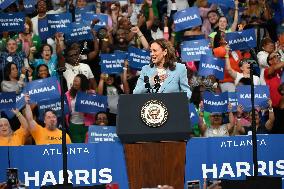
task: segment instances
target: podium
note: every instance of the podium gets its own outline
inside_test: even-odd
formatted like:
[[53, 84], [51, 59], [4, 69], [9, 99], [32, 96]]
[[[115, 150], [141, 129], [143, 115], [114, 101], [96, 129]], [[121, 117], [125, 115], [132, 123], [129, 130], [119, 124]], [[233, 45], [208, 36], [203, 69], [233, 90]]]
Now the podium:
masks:
[[186, 140], [189, 139], [191, 130], [190, 125], [187, 97], [185, 93], [152, 93], [150, 94], [121, 95], [118, 103], [117, 134], [124, 146], [124, 150], [126, 159], [129, 184], [130, 189], [152, 188], [160, 184], [167, 184], [177, 188], [184, 188], [185, 160]]

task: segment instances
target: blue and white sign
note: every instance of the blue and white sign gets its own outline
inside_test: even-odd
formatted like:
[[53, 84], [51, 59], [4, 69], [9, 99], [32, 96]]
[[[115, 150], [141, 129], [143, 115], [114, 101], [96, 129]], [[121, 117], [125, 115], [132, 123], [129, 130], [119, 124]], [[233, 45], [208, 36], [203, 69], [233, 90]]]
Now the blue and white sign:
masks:
[[120, 141], [116, 133], [116, 127], [114, 126], [103, 126], [93, 125], [88, 127], [88, 143], [99, 143], [104, 142], [102, 143], [108, 142], [112, 142], [110, 143], [116, 142], [120, 142]]
[[[270, 94], [268, 86], [261, 85], [257, 85], [256, 87], [255, 85], [254, 91], [255, 95], [254, 96], [255, 107], [267, 108], [268, 106], [268, 99], [270, 98]], [[251, 103], [251, 86], [243, 85], [242, 86], [238, 86], [236, 89], [237, 93], [238, 103], [242, 105], [246, 112], [252, 108]]]
[[82, 22], [75, 22], [71, 24], [70, 30], [71, 32], [65, 35], [65, 37], [66, 41], [71, 42], [76, 42], [86, 40], [92, 40], [93, 38], [92, 33], [91, 35], [91, 30], [90, 26], [86, 23]]
[[202, 76], [206, 76], [213, 75], [220, 80], [224, 79], [224, 74], [225, 62], [223, 59], [217, 58], [211, 55], [201, 55], [199, 66], [198, 75]]
[[253, 29], [249, 29], [238, 32], [232, 32], [226, 33], [226, 41], [227, 41], [229, 45], [231, 50], [243, 50], [252, 48], [256, 47], [257, 43], [256, 42], [255, 30]]
[[[16, 95], [16, 103], [15, 105], [18, 110], [21, 110], [25, 105], [24, 93], [19, 94], [21, 95]], [[16, 115], [12, 112], [11, 108], [9, 109], [5, 109], [4, 111], [6, 115], [9, 119], [11, 119]]]
[[203, 39], [199, 40], [183, 41], [181, 44], [181, 58], [183, 62], [194, 61], [200, 61], [201, 55], [212, 55], [212, 49], [209, 48], [210, 41], [207, 39]]
[[[61, 117], [61, 100], [59, 99], [54, 99], [52, 100], [42, 101], [38, 103], [39, 119], [42, 120], [43, 120], [43, 116], [46, 109], [51, 109], [56, 112], [57, 117]], [[66, 97], [64, 103], [64, 115], [69, 114], [70, 110], [69, 112], [69, 106], [66, 101]]]
[[35, 11], [35, 6], [37, 2], [38, 1], [32, 0], [24, 0], [24, 6], [25, 10], [24, 8], [25, 13], [31, 14], [32, 13]]
[[7, 8], [9, 6], [17, 0], [0, 0], [0, 9], [3, 10]]
[[70, 33], [70, 28], [72, 20], [72, 16], [71, 13], [62, 13], [60, 14], [47, 14], [48, 25], [49, 27], [49, 33], [50, 31], [51, 35], [55, 35], [56, 32], [66, 33]]
[[94, 27], [94, 28], [97, 32], [100, 28], [105, 27], [108, 25], [108, 16], [105, 14], [94, 14], [86, 13], [82, 13], [82, 20], [85, 21], [89, 22], [91, 25], [92, 20], [96, 18], [100, 20], [99, 21]]
[[129, 66], [134, 69], [139, 70], [141, 70], [144, 65], [146, 65], [150, 64], [150, 52], [148, 51], [137, 48], [131, 46], [131, 47], [128, 48], [128, 58]]
[[238, 101], [237, 94], [234, 92], [228, 92], [228, 102], [231, 103], [232, 107], [232, 112], [236, 112], [237, 111]]
[[75, 21], [78, 22], [82, 21], [82, 14], [86, 13], [93, 14], [95, 13], [96, 8], [93, 6], [87, 6], [80, 8], [76, 8], [75, 11]]
[[[203, 184], [203, 179], [207, 178], [211, 180], [223, 179], [236, 180], [245, 180], [247, 176], [253, 176], [254, 166], [253, 168], [252, 145], [252, 141], [251, 136], [239, 136], [235, 137], [218, 137], [200, 138], [198, 137], [190, 139], [187, 145], [186, 154], [185, 182], [192, 180], [200, 180]], [[284, 135], [257, 135], [258, 161], [258, 176], [276, 176], [284, 178], [284, 153], [278, 153], [284, 151], [284, 145], [275, 145], [284, 143]], [[282, 187], [283, 189], [284, 187], [283, 182]]]
[[79, 112], [90, 113], [95, 113], [101, 111], [106, 111], [106, 110], [108, 106], [107, 101], [107, 96], [103, 96], [95, 94], [90, 94], [83, 92], [78, 92], [77, 94], [75, 106], [75, 111]]
[[[68, 180], [73, 183], [74, 186], [91, 186], [112, 183], [118, 183], [120, 188], [128, 189], [128, 181], [125, 161], [123, 151], [123, 146], [119, 143], [97, 143], [95, 144], [73, 144], [67, 145], [68, 161]], [[62, 158], [62, 154], [61, 145], [37, 145], [33, 146], [27, 145], [28, 146], [14, 147], [9, 147], [10, 153], [10, 161], [11, 167], [16, 167], [19, 171], [19, 179], [30, 189], [37, 189], [44, 185], [54, 185], [63, 183]], [[0, 158], [1, 162], [0, 179], [2, 181], [6, 181], [6, 167], [2, 167], [7, 164], [7, 148], [0, 147]]]
[[190, 120], [192, 125], [197, 124], [198, 124], [199, 120], [199, 116], [197, 112], [194, 104], [192, 103], [189, 104], [189, 108]]
[[56, 99], [59, 99], [60, 97], [59, 88], [59, 84], [56, 77], [48, 77], [50, 78], [42, 79], [34, 80], [34, 81], [27, 83], [26, 87], [24, 89], [24, 93], [28, 93], [30, 96], [30, 98], [31, 102], [35, 102], [37, 103], [41, 101]]
[[203, 95], [204, 112], [205, 111], [212, 113], [224, 113], [228, 111], [228, 94], [227, 92], [219, 94], [214, 94], [210, 92], [206, 91], [205, 91]]
[[101, 56], [100, 66], [101, 64], [101, 72], [104, 73], [109, 74], [113, 74], [122, 73], [123, 71], [123, 66], [126, 56], [120, 53], [116, 53], [114, 54], [103, 54], [99, 55]]
[[235, 8], [234, 0], [208, 0], [208, 3], [213, 4], [215, 4], [219, 6], [230, 8]]
[[25, 17], [24, 13], [20, 12], [16, 13], [0, 13], [0, 32], [9, 31], [19, 32], [23, 32], [24, 31], [24, 27]]
[[14, 92], [2, 92], [4, 93], [0, 93], [0, 110], [5, 110], [9, 109], [11, 110], [12, 108], [16, 108], [16, 93]]
[[44, 40], [50, 37], [52, 37], [51, 33], [49, 32], [49, 28], [47, 18], [42, 18], [44, 19], [38, 19], [38, 29], [39, 35], [42, 41], [43, 40]]
[[175, 26], [175, 30], [176, 32], [180, 31], [197, 26], [202, 25], [202, 21], [200, 16], [199, 9], [196, 7], [190, 7], [192, 8], [187, 8], [187, 9], [176, 12], [173, 16]]

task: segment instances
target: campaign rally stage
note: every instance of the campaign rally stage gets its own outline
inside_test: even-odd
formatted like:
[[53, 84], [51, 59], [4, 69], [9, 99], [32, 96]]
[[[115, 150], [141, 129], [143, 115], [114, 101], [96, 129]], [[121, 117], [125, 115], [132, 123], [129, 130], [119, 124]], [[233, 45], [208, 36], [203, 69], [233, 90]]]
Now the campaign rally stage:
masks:
[[[193, 138], [188, 141], [187, 147], [185, 171], [186, 171], [185, 182], [193, 180], [200, 180], [202, 184], [203, 178], [216, 179], [224, 179], [241, 180], [253, 174], [252, 143], [251, 136], [239, 136], [235, 137], [197, 138]], [[102, 126], [102, 131], [92, 129], [90, 136], [99, 137], [101, 140], [90, 140], [96, 143], [82, 144], [74, 144], [68, 145], [68, 165], [69, 181], [76, 185], [94, 185], [110, 183], [118, 183], [122, 189], [128, 189], [128, 180], [122, 144], [117, 140], [113, 128], [109, 129], [109, 135]], [[6, 181], [5, 175], [8, 164], [8, 152], [10, 157], [10, 163], [11, 167], [18, 168], [20, 181], [24, 183], [31, 189], [38, 188], [42, 185], [53, 185], [63, 182], [61, 158], [62, 158], [61, 145], [44, 145], [40, 146], [4, 147], [0, 147], [0, 182]], [[257, 141], [258, 153], [259, 175], [284, 177], [284, 152], [284, 145], [276, 145], [284, 142], [284, 135], [257, 135]]]

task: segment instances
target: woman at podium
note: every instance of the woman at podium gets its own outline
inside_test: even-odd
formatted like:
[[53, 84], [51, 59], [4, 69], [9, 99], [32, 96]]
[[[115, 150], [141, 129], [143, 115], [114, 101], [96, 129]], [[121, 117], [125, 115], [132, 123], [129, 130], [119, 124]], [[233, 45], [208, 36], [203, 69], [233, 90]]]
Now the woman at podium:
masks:
[[176, 62], [175, 50], [171, 44], [164, 39], [158, 39], [153, 41], [150, 45], [150, 49], [151, 63], [148, 65], [143, 66], [135, 88], [132, 94], [151, 93], [163, 93], [182, 92], [186, 92], [189, 100], [192, 93], [188, 84], [187, 71], [185, 65]]

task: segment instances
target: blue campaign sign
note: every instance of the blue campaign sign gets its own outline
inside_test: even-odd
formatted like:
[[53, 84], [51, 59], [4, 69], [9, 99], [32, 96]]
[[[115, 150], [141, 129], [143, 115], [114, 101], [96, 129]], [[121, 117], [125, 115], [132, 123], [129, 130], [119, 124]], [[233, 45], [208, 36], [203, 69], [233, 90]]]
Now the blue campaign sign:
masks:
[[181, 58], [183, 62], [194, 61], [200, 61], [201, 55], [212, 55], [212, 49], [209, 48], [210, 41], [207, 39], [203, 39], [199, 40], [183, 41], [181, 44]]
[[[258, 85], [254, 87], [254, 91], [255, 95], [254, 97], [255, 107], [267, 108], [268, 106], [268, 98], [270, 98], [270, 94], [268, 86], [260, 85]], [[236, 88], [238, 101], [244, 108], [247, 111], [251, 109], [252, 108], [251, 103], [251, 86], [243, 85], [244, 86], [239, 86]]]
[[50, 78], [34, 80], [34, 81], [28, 83], [24, 89], [24, 93], [28, 93], [30, 95], [30, 99], [32, 103], [33, 102], [37, 103], [41, 101], [56, 99], [59, 99], [60, 97], [59, 88], [59, 84], [56, 77], [48, 77]]
[[82, 21], [82, 14], [86, 13], [93, 14], [94, 14], [96, 9], [95, 6], [91, 5], [90, 6], [86, 6], [81, 8], [76, 8], [75, 11], [75, 21], [78, 22]]
[[105, 14], [94, 14], [86, 13], [82, 13], [82, 20], [91, 23], [92, 20], [96, 18], [100, 20], [99, 21], [94, 27], [94, 28], [97, 32], [100, 28], [105, 27], [108, 25], [108, 16]]
[[75, 111], [79, 112], [90, 113], [95, 113], [101, 111], [106, 111], [106, 110], [108, 106], [107, 101], [107, 96], [103, 96], [95, 94], [90, 94], [83, 92], [78, 92], [77, 94], [75, 106]]
[[9, 109], [16, 108], [16, 93], [14, 92], [4, 92], [0, 93], [0, 110], [5, 110]]
[[20, 12], [16, 12], [18, 13], [1, 13], [0, 16], [0, 32], [7, 31], [21, 32], [24, 31], [24, 27], [25, 17], [24, 13]]
[[227, 41], [229, 45], [231, 50], [243, 50], [253, 48], [257, 46], [256, 41], [255, 30], [253, 29], [248, 29], [238, 32], [232, 32], [226, 33], [226, 41]]
[[6, 169], [9, 168], [9, 161], [8, 157], [9, 149], [11, 147], [4, 146], [0, 146], [0, 155], [1, 153], [0, 160], [0, 181], [1, 183], [6, 181], [7, 180], [6, 173]]
[[71, 13], [62, 13], [60, 14], [47, 14], [48, 25], [49, 27], [49, 31], [53, 36], [56, 32], [69, 33], [70, 33], [70, 28], [72, 20], [72, 16]]
[[238, 101], [237, 94], [234, 92], [228, 92], [228, 102], [231, 103], [232, 107], [232, 112], [236, 112], [237, 111]]
[[199, 120], [199, 116], [197, 112], [194, 104], [192, 103], [190, 103], [189, 106], [190, 119], [192, 126], [194, 124], [198, 124]]
[[[69, 181], [73, 183], [74, 186], [89, 186], [112, 183], [118, 183], [120, 188], [128, 189], [128, 183], [125, 159], [123, 153], [123, 146], [119, 143], [98, 143], [94, 144], [71, 144], [67, 146], [68, 160], [68, 171]], [[30, 189], [36, 189], [43, 185], [55, 185], [63, 182], [62, 157], [61, 145], [35, 145], [37, 146], [32, 146], [10, 147], [10, 157], [11, 167], [16, 167], [19, 171], [19, 179]], [[31, 162], [39, 162], [34, 164], [31, 167]], [[3, 149], [1, 155], [4, 150], [5, 154], [7, 150]]]
[[76, 42], [86, 40], [92, 40], [93, 36], [92, 36], [89, 24], [82, 22], [73, 22], [75, 23], [71, 23], [70, 32], [71, 33], [66, 34], [65, 37], [66, 41], [71, 42]]
[[51, 32], [50, 33], [49, 28], [47, 18], [42, 18], [44, 19], [38, 19], [38, 27], [39, 35], [42, 41], [43, 40], [44, 40], [50, 37], [52, 37]]
[[126, 60], [122, 58], [126, 58], [122, 56], [124, 55], [116, 54], [101, 54], [101, 59], [100, 63], [101, 67], [101, 72], [103, 73], [110, 74], [114, 74], [121, 73], [123, 72], [123, 68], [124, 60]]
[[139, 70], [141, 70], [144, 65], [146, 65], [150, 64], [150, 52], [145, 50], [134, 47], [133, 48], [132, 46], [128, 48], [128, 58], [129, 66], [134, 69]]
[[[204, 178], [213, 179], [245, 180], [246, 176], [252, 176], [254, 170], [252, 152], [252, 141], [251, 136], [239, 136], [235, 137], [223, 137], [193, 138], [187, 143], [186, 156], [185, 182], [192, 180], [200, 180], [202, 184]], [[257, 135], [258, 163], [259, 167], [258, 170], [259, 176], [271, 176], [284, 177], [283, 173], [284, 169], [283, 165], [284, 163], [284, 153], [278, 153], [284, 151], [284, 145], [274, 145], [284, 143], [284, 135]]]
[[10, 5], [16, 1], [17, 0], [0, 0], [0, 8], [1, 10], [5, 9]]
[[176, 12], [173, 16], [175, 26], [175, 30], [176, 32], [180, 31], [197, 26], [202, 25], [202, 21], [200, 16], [199, 9], [196, 7], [190, 7], [192, 8], [187, 8], [187, 9]]
[[25, 106], [25, 100], [24, 95], [25, 97], [24, 93], [22, 93], [16, 96], [16, 108], [20, 110]]
[[109, 142], [113, 143], [116, 142], [120, 142], [120, 141], [116, 133], [116, 127], [114, 126], [105, 126], [93, 125], [88, 127], [88, 143], [102, 143]]
[[[18, 108], [16, 109], [21, 110], [25, 105], [24, 93], [20, 93], [22, 94], [16, 96], [16, 103], [15, 108]], [[4, 111], [6, 115], [9, 119], [12, 119], [15, 115], [12, 111], [11, 109], [5, 109]]]
[[231, 8], [235, 8], [234, 1], [235, 0], [208, 0], [208, 3], [213, 4], [214, 4], [224, 7]]
[[284, 80], [284, 72], [282, 72], [281, 81], [283, 84]]
[[228, 94], [227, 92], [219, 94], [214, 94], [210, 92], [206, 91], [205, 91], [203, 95], [204, 112], [205, 111], [212, 113], [224, 113], [228, 111]]
[[32, 0], [24, 0], [24, 9], [25, 7], [24, 11], [29, 14], [33, 13], [35, 10], [35, 6], [37, 2], [38, 1]]
[[[61, 99], [54, 99], [52, 100], [42, 101], [38, 103], [39, 119], [42, 120], [43, 120], [43, 116], [46, 109], [50, 109], [54, 110], [57, 116], [60, 117], [61, 117]], [[64, 115], [68, 114], [70, 113], [69, 106], [66, 101], [66, 97], [65, 96], [64, 105]]]
[[220, 80], [224, 79], [224, 72], [225, 64], [225, 60], [218, 58], [215, 57], [211, 55], [201, 55], [199, 66], [198, 75], [203, 76], [216, 75], [214, 76]]

